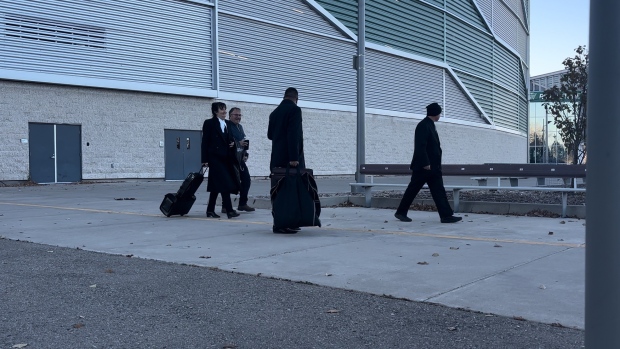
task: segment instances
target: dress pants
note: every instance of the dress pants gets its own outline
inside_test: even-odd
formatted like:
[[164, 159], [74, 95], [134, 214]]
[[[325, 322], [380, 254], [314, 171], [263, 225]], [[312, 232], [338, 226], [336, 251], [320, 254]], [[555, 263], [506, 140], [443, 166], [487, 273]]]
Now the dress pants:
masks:
[[248, 195], [251, 183], [251, 179], [247, 166], [246, 167], [245, 164], [240, 172], [240, 178], [241, 184], [239, 202], [238, 207], [244, 206], [247, 205], [248, 199]]
[[210, 192], [210, 194], [207, 208], [207, 212], [215, 212], [215, 208], [217, 197], [220, 193], [222, 197], [222, 206], [227, 212], [231, 212], [233, 211], [231, 198], [229, 193]]
[[421, 170], [413, 172], [411, 180], [404, 194], [396, 213], [406, 215], [413, 201], [425, 183], [427, 184], [430, 190], [433, 199], [437, 208], [439, 216], [442, 218], [452, 216], [454, 212], [453, 211], [449, 204], [444, 186], [441, 171], [433, 170]]

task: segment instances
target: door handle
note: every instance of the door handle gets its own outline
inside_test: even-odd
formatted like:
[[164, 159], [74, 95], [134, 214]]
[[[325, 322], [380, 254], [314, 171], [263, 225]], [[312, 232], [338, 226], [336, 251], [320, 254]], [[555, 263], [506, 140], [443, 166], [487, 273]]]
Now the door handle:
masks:
[[190, 145], [190, 138], [188, 138], [190, 137], [186, 138], [186, 149], [190, 149], [191, 148]]
[[176, 148], [179, 149], [180, 149], [180, 137], [177, 137], [176, 140]]

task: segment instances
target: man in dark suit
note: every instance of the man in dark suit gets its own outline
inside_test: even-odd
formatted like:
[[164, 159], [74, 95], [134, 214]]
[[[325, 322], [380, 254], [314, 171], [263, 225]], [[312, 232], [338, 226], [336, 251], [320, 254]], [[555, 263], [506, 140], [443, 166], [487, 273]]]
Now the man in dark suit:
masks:
[[[298, 91], [292, 87], [286, 89], [283, 100], [275, 110], [270, 114], [267, 137], [272, 141], [272, 147], [270, 165], [271, 171], [276, 167], [286, 167], [288, 166], [305, 168], [305, 163], [303, 149], [303, 141], [302, 114], [301, 109], [297, 106], [298, 100]], [[300, 229], [296, 227], [277, 227], [273, 225], [273, 233], [292, 234], [297, 232]], [[272, 186], [274, 185], [272, 178]]]
[[212, 105], [212, 118], [205, 120], [203, 124], [202, 133], [201, 156], [203, 166], [208, 166], [209, 170], [207, 186], [207, 190], [210, 194], [206, 214], [210, 218], [219, 218], [220, 216], [215, 213], [215, 207], [217, 196], [221, 193], [222, 201], [222, 205], [229, 219], [240, 215], [232, 207], [230, 193], [235, 194], [239, 192], [240, 186], [240, 181], [238, 175], [238, 166], [234, 138], [230, 130], [234, 126], [230, 121], [226, 120], [226, 105], [221, 102], [214, 102]]
[[405, 192], [398, 208], [394, 216], [402, 221], [409, 222], [413, 220], [406, 215], [414, 199], [425, 183], [427, 184], [430, 190], [442, 223], [454, 223], [460, 221], [462, 217], [453, 216], [453, 211], [448, 202], [442, 178], [441, 165], [442, 151], [438, 134], [436, 130], [435, 123], [439, 120], [442, 109], [437, 103], [432, 103], [426, 107], [427, 111], [427, 117], [420, 121], [415, 129], [414, 146], [414, 152], [410, 168], [412, 172], [411, 180]]

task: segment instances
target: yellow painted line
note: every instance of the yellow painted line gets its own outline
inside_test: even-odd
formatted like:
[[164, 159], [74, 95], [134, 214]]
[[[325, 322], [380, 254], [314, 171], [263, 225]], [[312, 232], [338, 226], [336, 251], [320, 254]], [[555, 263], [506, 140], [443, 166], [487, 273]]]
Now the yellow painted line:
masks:
[[[547, 246], [553, 246], [575, 248], [585, 248], [585, 243], [580, 244], [576, 243], [549, 242], [522, 240], [489, 238], [439, 234], [417, 232], [393, 231], [382, 229], [363, 229], [337, 228], [331, 227], [322, 227], [321, 229], [337, 231], [345, 231], [355, 233], [362, 233], [366, 232], [393, 235], [399, 235], [425, 237], [444, 239], [473, 241], [484, 242], [506, 243]], [[45, 208], [96, 213], [133, 215], [137, 216], [167, 218], [159, 214], [149, 214], [133, 212], [106, 210], [83, 208], [44, 205], [0, 202], [0, 205], [7, 205], [40, 208]], [[189, 217], [187, 216], [183, 219], [200, 220], [224, 223], [239, 223], [248, 224], [271, 225], [272, 222], [228, 220], [215, 220], [211, 218], [201, 217]]]

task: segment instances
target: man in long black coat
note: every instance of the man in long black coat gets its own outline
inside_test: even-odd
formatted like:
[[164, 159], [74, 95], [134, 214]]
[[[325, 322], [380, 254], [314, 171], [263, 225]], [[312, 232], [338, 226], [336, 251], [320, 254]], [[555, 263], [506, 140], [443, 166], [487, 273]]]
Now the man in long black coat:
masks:
[[215, 205], [218, 194], [221, 194], [222, 200], [222, 205], [229, 219], [240, 215], [233, 210], [230, 193], [237, 194], [240, 188], [240, 182], [238, 174], [238, 165], [236, 155], [236, 149], [233, 137], [230, 130], [234, 126], [230, 121], [226, 120], [226, 105], [221, 102], [216, 102], [212, 104], [212, 113], [213, 117], [204, 121], [202, 131], [201, 157], [203, 165], [209, 167], [207, 190], [210, 194], [206, 213], [207, 217], [214, 218], [220, 218], [215, 212]]
[[442, 109], [437, 103], [432, 103], [426, 107], [428, 116], [418, 123], [415, 130], [414, 145], [414, 152], [410, 168], [412, 172], [411, 180], [405, 192], [395, 215], [399, 220], [408, 222], [413, 221], [406, 215], [414, 199], [425, 183], [427, 183], [436, 206], [442, 223], [454, 223], [460, 221], [462, 217], [453, 216], [453, 211], [448, 202], [443, 182], [441, 169], [442, 155], [442, 151], [438, 134], [436, 130], [435, 123], [439, 120]]
[[268, 139], [272, 141], [272, 148], [270, 164], [270, 169], [277, 167], [285, 167], [289, 165], [293, 167], [299, 166], [305, 169], [305, 164], [303, 148], [303, 139], [302, 116], [301, 109], [297, 106], [298, 98], [298, 91], [294, 88], [288, 88], [281, 103], [270, 115], [268, 129]]
[[[298, 167], [305, 168], [305, 164], [303, 148], [303, 139], [302, 116], [301, 109], [297, 106], [298, 98], [298, 91], [291, 87], [286, 90], [282, 101], [279, 105], [270, 115], [267, 135], [268, 139], [272, 141], [272, 147], [270, 165], [271, 171], [276, 167]], [[298, 227], [277, 227], [273, 225], [273, 233], [291, 234], [299, 231]], [[272, 178], [272, 187], [275, 181]]]

